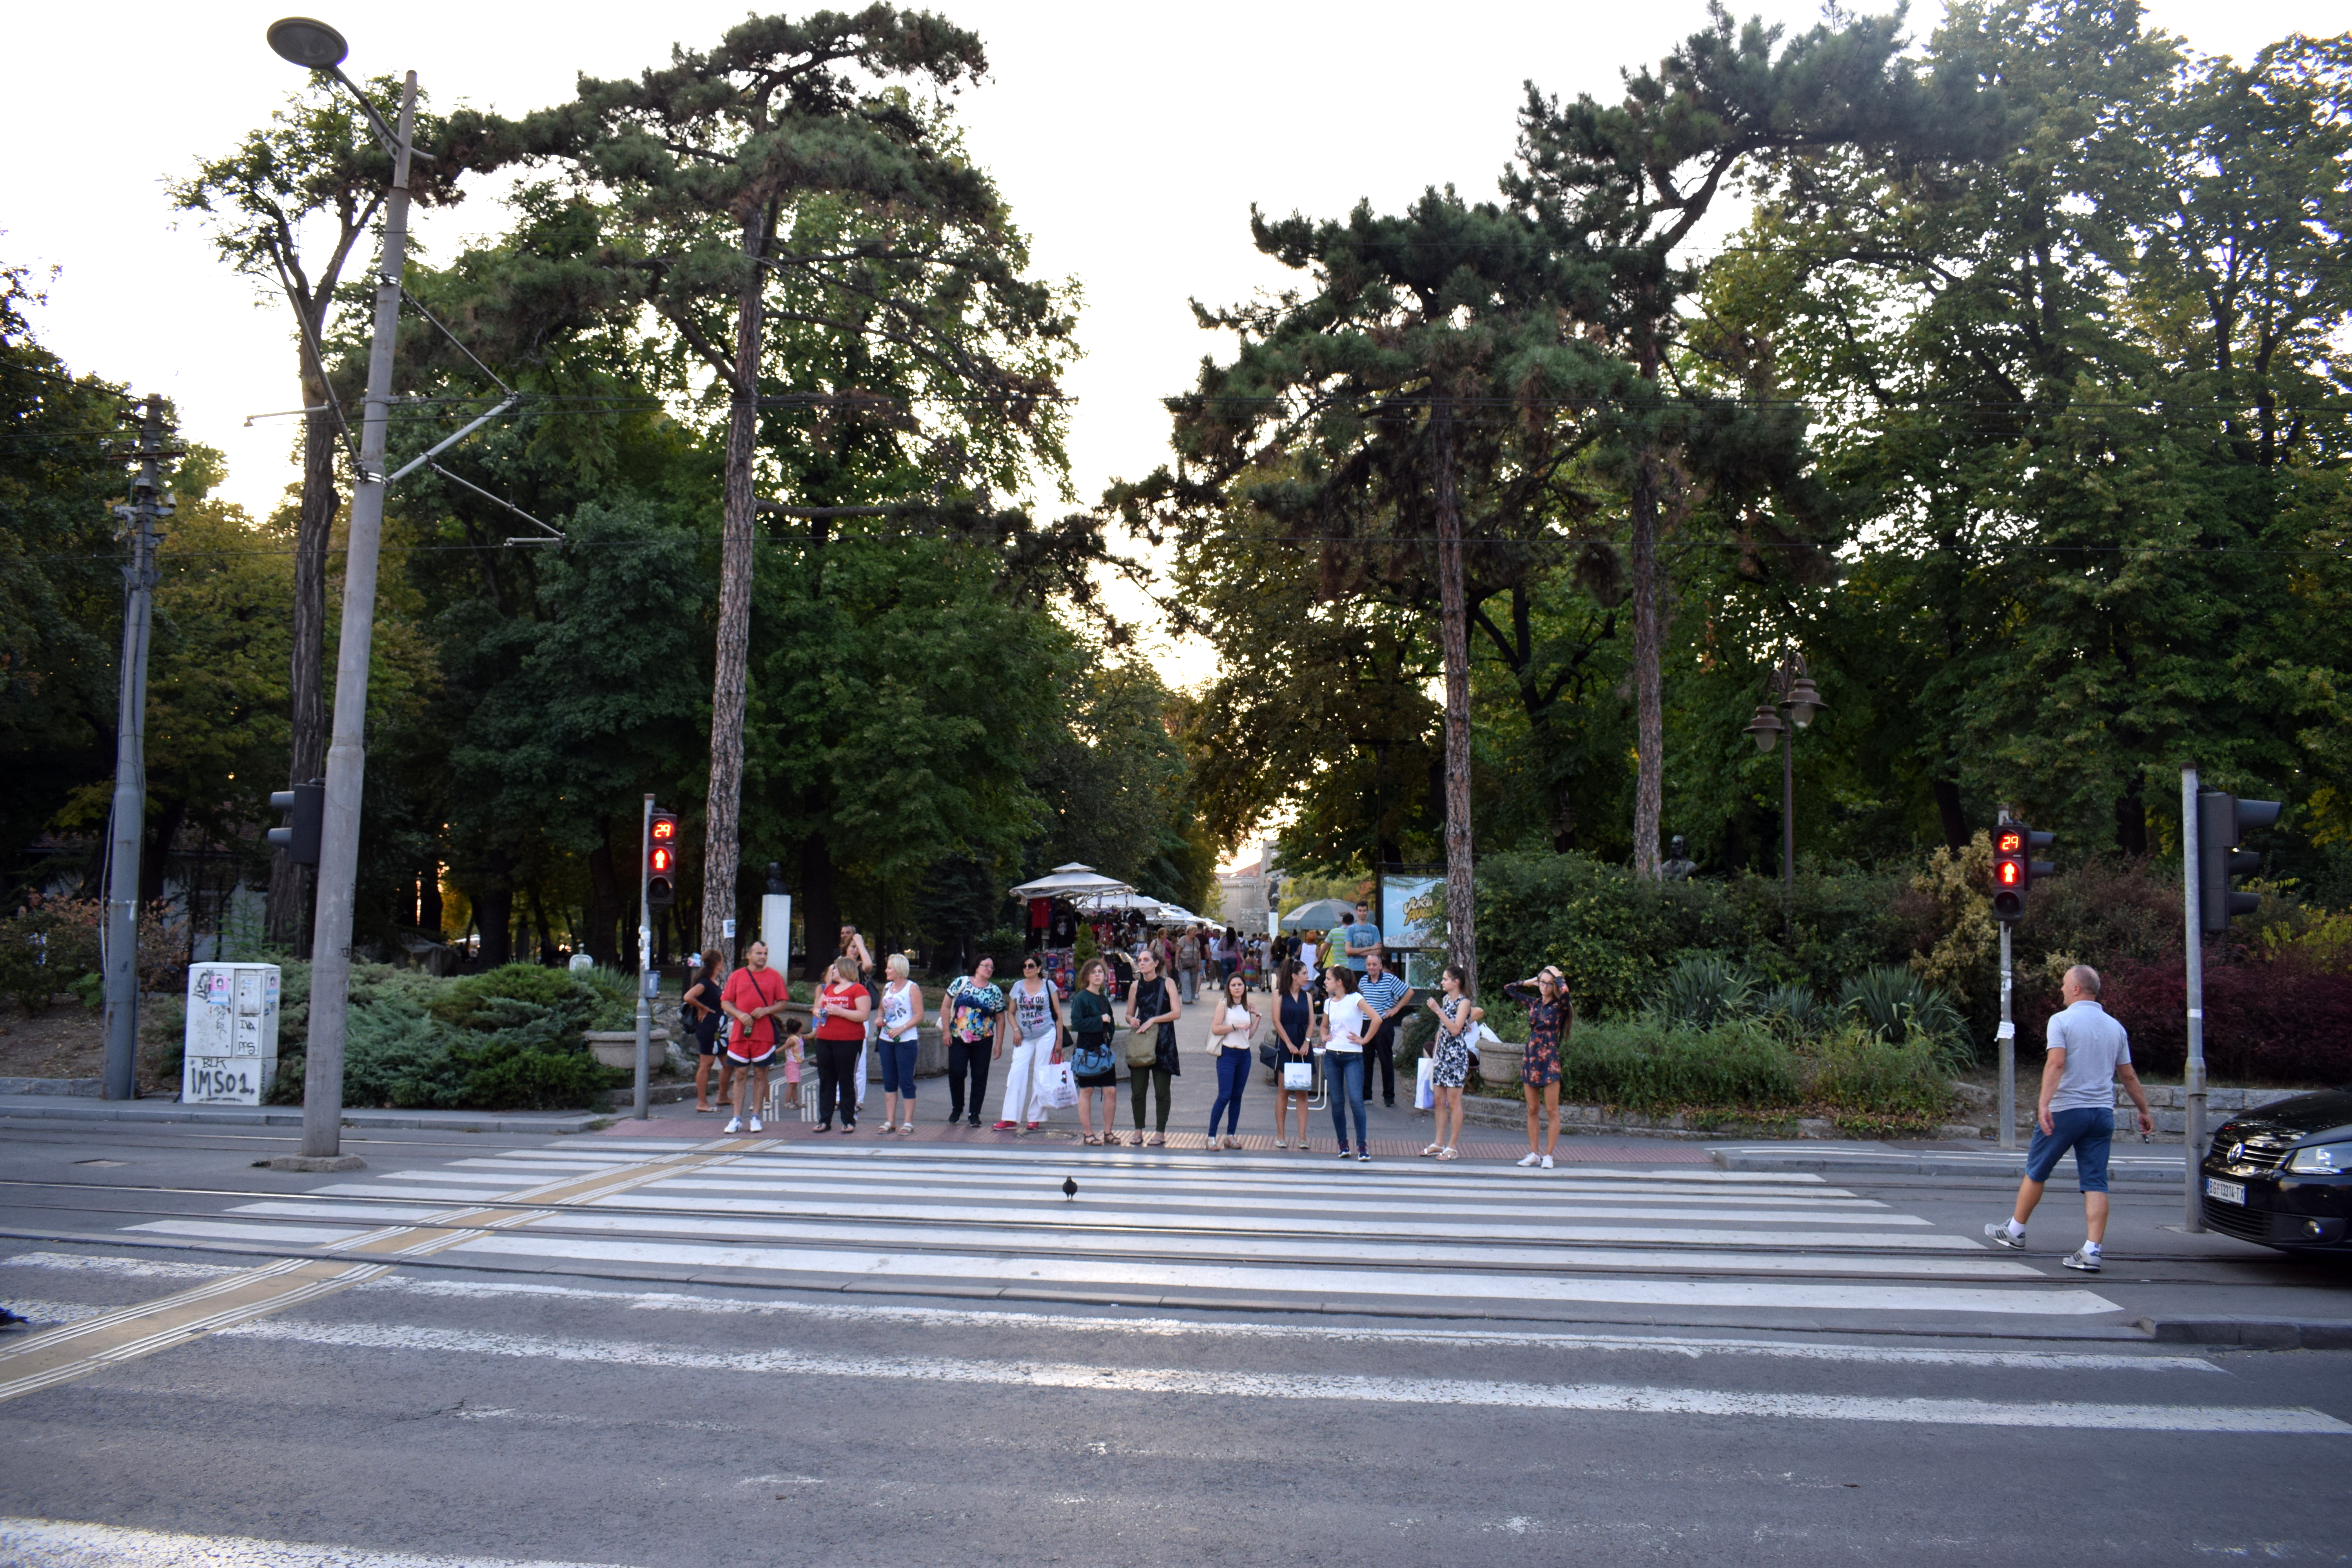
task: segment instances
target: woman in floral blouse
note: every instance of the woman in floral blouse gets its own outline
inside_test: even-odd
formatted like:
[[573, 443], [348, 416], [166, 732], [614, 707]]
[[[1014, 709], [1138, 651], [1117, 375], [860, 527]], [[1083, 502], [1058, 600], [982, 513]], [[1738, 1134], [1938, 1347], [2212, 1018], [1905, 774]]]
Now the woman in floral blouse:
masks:
[[[1573, 1003], [1559, 969], [1548, 965], [1528, 980], [1508, 984], [1503, 988], [1506, 995], [1524, 1005], [1531, 1026], [1522, 1071], [1528, 1152], [1517, 1163], [1523, 1167], [1554, 1168], [1553, 1152], [1559, 1135], [1559, 1102], [1561, 1075], [1561, 1051], [1573, 1027]], [[1538, 1146], [1538, 1090], [1549, 1124], [1548, 1135]]]

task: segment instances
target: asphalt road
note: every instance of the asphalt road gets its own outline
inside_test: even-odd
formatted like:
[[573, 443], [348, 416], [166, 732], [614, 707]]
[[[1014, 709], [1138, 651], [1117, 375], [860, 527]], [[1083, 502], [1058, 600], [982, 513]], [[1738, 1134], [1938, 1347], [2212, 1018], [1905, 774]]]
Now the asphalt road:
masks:
[[2137, 1321], [2168, 1313], [2352, 1319], [2352, 1268], [2176, 1233], [2170, 1194], [2119, 1192], [2106, 1273], [2090, 1279], [2055, 1266], [2081, 1237], [2074, 1195], [2054, 1192], [2021, 1258], [1971, 1239], [2007, 1203], [1995, 1184], [1640, 1165], [1517, 1169], [1197, 1152], [595, 1137], [553, 1140], [404, 1133], [352, 1141], [371, 1168], [338, 1177], [253, 1169], [290, 1142], [275, 1133], [18, 1125], [0, 1129], [0, 1298], [47, 1331], [0, 1339], [0, 1565], [207, 1563], [1321, 1563], [2002, 1561], [2340, 1560], [2352, 1551], [2352, 1352], [2202, 1351], [2150, 1343]]

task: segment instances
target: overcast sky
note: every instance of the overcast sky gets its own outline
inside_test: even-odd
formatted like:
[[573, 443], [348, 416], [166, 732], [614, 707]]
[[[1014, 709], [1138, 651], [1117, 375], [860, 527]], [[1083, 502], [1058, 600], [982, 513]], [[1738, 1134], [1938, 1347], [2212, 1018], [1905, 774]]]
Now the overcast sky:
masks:
[[[1224, 347], [1193, 326], [1186, 300], [1232, 301], [1282, 279], [1249, 245], [1248, 207], [1337, 216], [1360, 197], [1393, 209], [1433, 184], [1486, 198], [1508, 156], [1524, 79], [1559, 94], [1612, 93], [1621, 66], [1655, 58], [1706, 19], [1702, 0], [1633, 6], [1503, 2], [1453, 8], [1370, 0], [1221, 0], [1141, 9], [1003, 0], [942, 0], [934, 7], [986, 40], [992, 77], [960, 99], [972, 152], [1000, 181], [1043, 275], [1082, 281], [1084, 360], [1070, 376], [1076, 486], [1090, 500], [1109, 478], [1140, 476], [1160, 462], [1167, 418], [1154, 399], [1186, 385], [1202, 353]], [[230, 498], [266, 511], [293, 478], [288, 420], [243, 426], [247, 416], [299, 404], [285, 307], [225, 268], [196, 226], [175, 226], [162, 186], [266, 118], [299, 79], [262, 42], [284, 0], [133, 0], [108, 6], [31, 5], [9, 18], [10, 92], [0, 100], [0, 260], [59, 271], [35, 330], [70, 366], [173, 397], [189, 436], [228, 453]], [[575, 75], [624, 76], [667, 59], [672, 43], [706, 47], [750, 8], [744, 0], [670, 0], [663, 5], [419, 0], [368, 7], [308, 0], [350, 37], [355, 76], [415, 69], [437, 108], [466, 102], [518, 113], [569, 96]], [[2284, 33], [2341, 28], [2340, 0], [2157, 0], [2151, 16], [2200, 49], [2244, 57]], [[469, 237], [503, 226], [495, 204], [470, 202], [420, 226], [428, 254], [446, 258]], [[1156, 649], [1170, 678], [1189, 682], [1204, 669], [1200, 649]], [[1818, 5], [1776, 0], [1752, 8], [1793, 28], [1811, 25]], [[1940, 10], [1930, 4], [1912, 13], [1922, 34]]]

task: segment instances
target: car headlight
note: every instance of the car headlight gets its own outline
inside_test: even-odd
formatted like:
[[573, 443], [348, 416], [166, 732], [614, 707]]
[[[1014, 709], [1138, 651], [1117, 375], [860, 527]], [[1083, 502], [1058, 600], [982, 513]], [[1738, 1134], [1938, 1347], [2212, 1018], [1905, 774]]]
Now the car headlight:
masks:
[[2309, 1146], [2294, 1151], [2286, 1163], [2286, 1169], [2290, 1173], [2309, 1174], [2338, 1174], [2352, 1173], [2352, 1142], [2336, 1142]]

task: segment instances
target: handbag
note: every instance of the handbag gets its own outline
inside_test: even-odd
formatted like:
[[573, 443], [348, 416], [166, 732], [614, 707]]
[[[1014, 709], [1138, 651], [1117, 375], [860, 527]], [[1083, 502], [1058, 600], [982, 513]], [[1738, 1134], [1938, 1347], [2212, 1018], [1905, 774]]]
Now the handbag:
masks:
[[1283, 1091], [1311, 1092], [1313, 1085], [1313, 1065], [1308, 1061], [1292, 1059], [1283, 1063], [1281, 1068]]
[[1283, 1065], [1276, 1046], [1270, 1041], [1262, 1043], [1256, 1047], [1259, 1062], [1269, 1070], [1278, 1072]]
[[[1150, 1068], [1157, 1064], [1159, 1058], [1159, 1026], [1155, 1023], [1144, 1023], [1133, 1026], [1123, 1050], [1125, 1061], [1131, 1068]], [[1155, 993], [1155, 1004], [1149, 1016], [1155, 1016], [1166, 1005], [1165, 977], [1154, 983], [1162, 988]], [[1137, 1010], [1142, 1011], [1142, 999], [1139, 994], [1137, 998]]]
[[1078, 1045], [1073, 1056], [1073, 1064], [1077, 1076], [1098, 1077], [1115, 1070], [1116, 1063], [1109, 1045], [1107, 1039], [1094, 1043]]
[[1424, 1055], [1418, 1061], [1416, 1067], [1414, 1099], [1413, 1102], [1416, 1110], [1433, 1110], [1434, 1105], [1433, 1080], [1433, 1061]]

